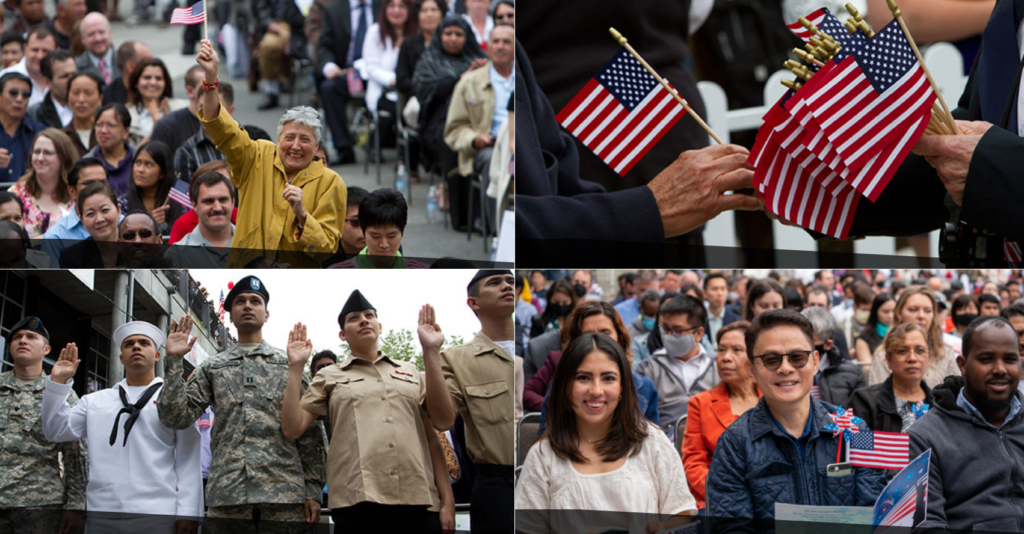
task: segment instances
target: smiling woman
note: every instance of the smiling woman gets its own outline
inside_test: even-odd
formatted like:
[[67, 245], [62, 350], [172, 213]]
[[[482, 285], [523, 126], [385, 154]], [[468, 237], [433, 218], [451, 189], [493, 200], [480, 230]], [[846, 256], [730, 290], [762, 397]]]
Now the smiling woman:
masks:
[[292, 267], [315, 267], [336, 251], [345, 217], [347, 193], [344, 181], [315, 155], [322, 129], [319, 114], [311, 108], [302, 106], [288, 110], [279, 122], [277, 144], [266, 141], [254, 141], [221, 106], [217, 90], [219, 60], [209, 40], [203, 40], [197, 58], [205, 73], [203, 106], [199, 114], [204, 130], [232, 168], [232, 179], [237, 188], [240, 209], [237, 217], [236, 230], [227, 264], [230, 269], [240, 267], [259, 256], [275, 261], [285, 255]]

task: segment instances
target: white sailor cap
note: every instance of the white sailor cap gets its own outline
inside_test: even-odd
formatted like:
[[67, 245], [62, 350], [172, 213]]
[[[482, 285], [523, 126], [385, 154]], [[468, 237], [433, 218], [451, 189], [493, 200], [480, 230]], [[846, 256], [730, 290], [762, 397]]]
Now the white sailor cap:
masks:
[[157, 349], [163, 345], [165, 338], [164, 333], [157, 327], [145, 321], [132, 321], [122, 325], [113, 332], [112, 340], [119, 351], [125, 338], [135, 335], [142, 335], [151, 339], [154, 343]]

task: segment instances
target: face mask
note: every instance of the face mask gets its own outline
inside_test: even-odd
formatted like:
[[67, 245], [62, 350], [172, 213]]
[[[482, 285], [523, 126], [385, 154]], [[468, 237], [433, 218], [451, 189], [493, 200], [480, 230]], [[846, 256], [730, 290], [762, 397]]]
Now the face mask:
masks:
[[580, 284], [576, 285], [574, 285], [574, 290], [578, 298], [584, 298], [587, 292], [587, 288], [584, 285]]
[[876, 324], [876, 332], [879, 336], [884, 338], [890, 328], [890, 326], [885, 325], [880, 322]]
[[737, 302], [739, 298], [739, 296], [737, 292], [729, 292], [727, 297], [727, 301], [730, 302]]
[[860, 324], [865, 324], [868, 320], [870, 316], [870, 312], [863, 310], [857, 310], [854, 316], [856, 321]]
[[851, 308], [853, 305], [853, 299], [844, 299], [843, 303], [846, 308]]
[[549, 304], [548, 307], [553, 317], [563, 317], [568, 315], [572, 308], [570, 304]]
[[656, 322], [655, 318], [644, 317], [642, 322], [644, 327], [647, 331], [653, 331], [655, 327], [655, 322]]
[[825, 346], [823, 345], [815, 345], [815, 349], [818, 353], [819, 354], [819, 358], [823, 358], [825, 357], [827, 353], [825, 350]]
[[665, 335], [661, 336], [668, 355], [675, 357], [680, 357], [687, 354], [693, 349], [696, 344], [695, 338], [693, 334], [683, 336]]
[[955, 317], [954, 322], [956, 326], [960, 327], [965, 328], [973, 321], [979, 317], [979, 314], [960, 313]]

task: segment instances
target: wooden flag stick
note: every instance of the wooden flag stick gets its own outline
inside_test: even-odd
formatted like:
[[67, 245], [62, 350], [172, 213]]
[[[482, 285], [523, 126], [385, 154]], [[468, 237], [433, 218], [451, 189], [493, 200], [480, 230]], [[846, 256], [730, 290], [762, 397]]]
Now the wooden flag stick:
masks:
[[616, 41], [630, 52], [648, 71], [684, 108], [715, 141], [719, 144], [725, 144], [712, 130], [705, 122], [688, 104], [675, 90], [671, 88], [665, 80], [647, 63], [645, 59], [632, 48], [627, 42], [626, 38], [613, 28], [609, 28], [609, 32]]
[[942, 95], [924, 61], [905, 23], [902, 18], [900, 10], [894, 0], [887, 0], [887, 3], [894, 17], [898, 22], [910, 45], [916, 57], [940, 103], [943, 111], [942, 118], [949, 129], [957, 134], [962, 134], [959, 128], [956, 124]]
[[204, 31], [204, 39], [208, 41], [208, 22], [209, 12], [207, 8], [208, 6], [206, 0], [202, 0], [203, 2], [203, 13], [204, 19], [203, 17]]

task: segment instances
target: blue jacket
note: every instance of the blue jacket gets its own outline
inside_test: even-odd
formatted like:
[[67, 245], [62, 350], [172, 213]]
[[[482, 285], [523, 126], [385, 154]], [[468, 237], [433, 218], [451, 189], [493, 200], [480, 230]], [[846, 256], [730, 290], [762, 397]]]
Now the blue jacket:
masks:
[[[653, 382], [649, 379], [634, 372], [633, 377], [637, 391], [637, 396], [641, 411], [645, 418], [659, 426], [658, 393]], [[538, 437], [546, 428], [546, 409], [548, 396], [550, 395], [550, 383], [542, 407], [540, 425], [538, 431]]]
[[811, 399], [812, 409], [809, 440], [806, 446], [806, 460], [801, 463], [795, 441], [777, 425], [762, 398], [756, 407], [746, 412], [722, 434], [715, 449], [706, 484], [708, 515], [715, 523], [713, 532], [774, 532], [775, 503], [827, 506], [872, 506], [886, 483], [885, 471], [871, 468], [854, 467], [851, 474], [840, 477], [827, 477], [826, 466], [836, 462], [838, 440], [824, 427], [832, 422], [828, 414], [837, 412], [835, 406]]

